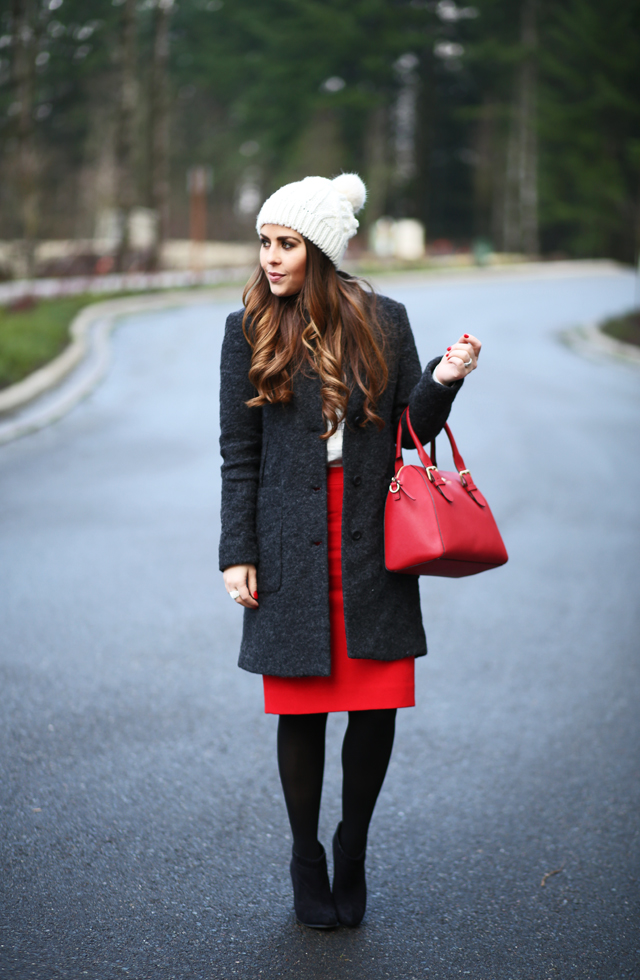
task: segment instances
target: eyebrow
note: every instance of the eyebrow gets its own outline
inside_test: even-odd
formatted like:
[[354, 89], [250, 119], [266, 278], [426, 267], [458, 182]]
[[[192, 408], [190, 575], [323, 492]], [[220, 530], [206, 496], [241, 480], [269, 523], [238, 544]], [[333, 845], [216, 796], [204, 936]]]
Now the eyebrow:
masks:
[[[299, 243], [303, 240], [292, 235], [287, 235], [285, 236], [277, 236], [275, 240], [281, 242], [290, 240]], [[271, 240], [268, 235], [261, 233], [260, 237]]]

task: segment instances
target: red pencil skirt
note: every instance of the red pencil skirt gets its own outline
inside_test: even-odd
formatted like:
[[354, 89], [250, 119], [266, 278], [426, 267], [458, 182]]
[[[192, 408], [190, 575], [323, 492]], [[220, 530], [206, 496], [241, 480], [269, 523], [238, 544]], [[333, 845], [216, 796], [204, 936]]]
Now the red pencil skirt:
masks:
[[331, 676], [280, 677], [264, 675], [265, 712], [276, 714], [299, 714], [389, 708], [409, 707], [415, 705], [414, 669], [416, 660], [412, 657], [390, 662], [374, 660], [352, 659], [348, 657], [344, 622], [341, 557], [343, 467], [328, 467], [328, 537], [331, 650]]

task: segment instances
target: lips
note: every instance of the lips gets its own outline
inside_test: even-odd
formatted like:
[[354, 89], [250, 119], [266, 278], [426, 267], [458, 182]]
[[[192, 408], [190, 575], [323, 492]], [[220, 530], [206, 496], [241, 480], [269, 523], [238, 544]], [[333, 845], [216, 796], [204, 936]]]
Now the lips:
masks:
[[284, 274], [277, 273], [273, 272], [268, 272], [267, 275], [271, 282], [278, 282], [284, 278]]

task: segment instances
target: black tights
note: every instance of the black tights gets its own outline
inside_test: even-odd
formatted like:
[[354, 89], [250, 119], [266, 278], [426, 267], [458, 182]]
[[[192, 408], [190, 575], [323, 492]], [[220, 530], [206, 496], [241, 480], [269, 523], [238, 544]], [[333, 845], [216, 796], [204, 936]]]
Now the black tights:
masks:
[[[344, 852], [353, 857], [359, 856], [366, 847], [369, 824], [388, 766], [394, 741], [396, 709], [351, 711], [342, 749], [343, 778], [341, 844]], [[321, 853], [317, 835], [324, 767], [327, 714], [280, 715], [278, 729], [278, 765], [293, 837], [293, 849], [300, 857], [315, 858]]]

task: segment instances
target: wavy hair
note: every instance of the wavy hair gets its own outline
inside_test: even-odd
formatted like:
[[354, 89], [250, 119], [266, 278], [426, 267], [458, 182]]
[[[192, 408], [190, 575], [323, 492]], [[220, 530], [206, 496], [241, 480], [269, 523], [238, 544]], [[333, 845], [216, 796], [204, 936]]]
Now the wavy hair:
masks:
[[320, 437], [326, 439], [336, 431], [341, 418], [345, 417], [350, 394], [357, 386], [364, 393], [363, 426], [370, 422], [382, 430], [384, 423], [377, 413], [377, 403], [388, 382], [388, 371], [384, 353], [384, 334], [376, 315], [375, 293], [365, 290], [359, 279], [336, 269], [328, 257], [306, 238], [307, 259], [305, 279], [300, 293], [289, 297], [278, 297], [272, 293], [264, 270], [259, 265], [242, 293], [244, 306], [243, 331], [252, 351], [249, 379], [259, 393], [245, 404], [251, 407], [290, 402], [293, 396], [293, 378], [298, 371], [315, 372], [320, 378], [323, 415], [330, 428]]

